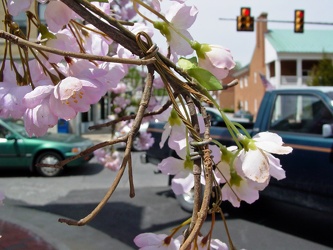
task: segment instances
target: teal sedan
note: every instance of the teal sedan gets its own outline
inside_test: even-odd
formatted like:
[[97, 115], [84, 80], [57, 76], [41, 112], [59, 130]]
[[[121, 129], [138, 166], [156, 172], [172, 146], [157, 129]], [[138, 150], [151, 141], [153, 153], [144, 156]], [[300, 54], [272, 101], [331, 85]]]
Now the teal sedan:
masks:
[[49, 133], [42, 137], [29, 137], [26, 132], [21, 120], [12, 120], [0, 119], [0, 168], [12, 169], [14, 168], [18, 169], [27, 168], [42, 176], [51, 177], [60, 175], [68, 167], [75, 167], [80, 166], [89, 161], [93, 155], [89, 155], [78, 159], [67, 164], [63, 169], [48, 167], [36, 167], [36, 164], [40, 163], [47, 164], [55, 164], [62, 160], [78, 154], [82, 151], [93, 145], [92, 141], [72, 134], [63, 134]]

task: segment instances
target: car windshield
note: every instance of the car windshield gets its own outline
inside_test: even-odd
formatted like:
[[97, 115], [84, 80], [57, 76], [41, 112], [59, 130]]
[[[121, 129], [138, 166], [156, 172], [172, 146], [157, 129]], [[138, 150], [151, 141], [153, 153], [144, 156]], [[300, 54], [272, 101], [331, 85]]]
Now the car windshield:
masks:
[[332, 101], [331, 102], [332, 107], [333, 105], [333, 92], [326, 92], [326, 94]]
[[16, 132], [25, 137], [27, 137], [28, 136], [26, 130], [25, 131], [23, 120], [16, 120], [10, 119], [12, 120], [5, 120], [6, 124], [12, 129]]
[[327, 92], [325, 93], [327, 97], [328, 96], [331, 100], [330, 103], [333, 108], [333, 92]]

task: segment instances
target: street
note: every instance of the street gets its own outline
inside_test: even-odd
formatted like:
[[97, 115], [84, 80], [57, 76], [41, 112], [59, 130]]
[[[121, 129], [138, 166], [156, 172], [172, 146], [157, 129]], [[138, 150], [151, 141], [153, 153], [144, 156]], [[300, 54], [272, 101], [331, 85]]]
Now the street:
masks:
[[[16, 222], [21, 222], [37, 233], [48, 238], [59, 249], [136, 249], [132, 239], [140, 233], [145, 232], [166, 233], [187, 219], [190, 215], [181, 209], [167, 184], [168, 177], [158, 174], [154, 174], [154, 166], [150, 164], [142, 165], [139, 159], [140, 153], [136, 151], [133, 155], [134, 181], [136, 195], [132, 200], [128, 194], [128, 179], [126, 171], [118, 188], [104, 208], [87, 226], [81, 227], [68, 226], [57, 222], [58, 218], [63, 217], [78, 220], [82, 218], [92, 211], [103, 196], [115, 177], [115, 173], [103, 168], [93, 160], [88, 164], [79, 169], [70, 169], [64, 176], [52, 178], [35, 177], [26, 172], [20, 173], [16, 172], [0, 171], [0, 190], [6, 195], [5, 205], [0, 207], [0, 219]], [[269, 200], [263, 199], [250, 206], [246, 205], [240, 209], [232, 209], [228, 206], [221, 206], [225, 211], [228, 227], [235, 246], [240, 249], [331, 249], [333, 245], [331, 234], [333, 230], [333, 215], [322, 213]], [[214, 235], [227, 243], [227, 238], [223, 224], [220, 220], [215, 224]], [[203, 234], [207, 233], [212, 222], [209, 216], [202, 230]], [[94, 240], [91, 244], [89, 238]]]

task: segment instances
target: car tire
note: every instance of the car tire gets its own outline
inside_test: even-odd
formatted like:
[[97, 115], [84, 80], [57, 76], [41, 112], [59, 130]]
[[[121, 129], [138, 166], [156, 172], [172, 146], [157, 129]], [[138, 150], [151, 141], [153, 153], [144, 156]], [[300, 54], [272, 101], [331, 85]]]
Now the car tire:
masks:
[[45, 177], [53, 177], [61, 175], [61, 174], [63, 171], [64, 170], [59, 168], [45, 167], [37, 167], [36, 165], [37, 163], [50, 164], [56, 164], [62, 160], [63, 160], [62, 156], [58, 153], [57, 152], [47, 151], [48, 152], [44, 152], [37, 156], [36, 160], [35, 161], [35, 168], [38, 174]]
[[[187, 212], [192, 213], [194, 204], [194, 189], [192, 188], [190, 192], [184, 194], [178, 195], [176, 195], [176, 198], [179, 204], [183, 210]], [[203, 197], [204, 193], [204, 185], [201, 185], [201, 194]], [[211, 198], [209, 206], [211, 207], [213, 203], [213, 201]], [[216, 192], [213, 190], [216, 188], [222, 188], [214, 186], [212, 192]]]

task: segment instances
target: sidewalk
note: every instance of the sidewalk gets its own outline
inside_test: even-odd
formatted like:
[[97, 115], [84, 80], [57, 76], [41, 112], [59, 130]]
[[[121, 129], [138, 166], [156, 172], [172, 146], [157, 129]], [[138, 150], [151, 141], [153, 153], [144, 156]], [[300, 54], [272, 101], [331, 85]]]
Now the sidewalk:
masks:
[[106, 234], [87, 225], [80, 227], [68, 226], [58, 222], [59, 215], [44, 212], [19, 205], [12, 204], [9, 200], [5, 205], [0, 207], [0, 235], [2, 236], [0, 239], [0, 250], [7, 250], [77, 250], [81, 249], [88, 250], [94, 250], [115, 249], [130, 250], [129, 246]]
[[110, 128], [106, 127], [101, 129], [89, 131], [85, 133], [84, 132], [81, 136], [85, 138], [89, 139], [95, 142], [95, 143], [110, 140], [111, 135], [110, 132]]
[[0, 249], [40, 249], [51, 250], [56, 249], [50, 244], [41, 238], [41, 237], [27, 229], [20, 226], [6, 221], [0, 220], [1, 237], [0, 240]]

